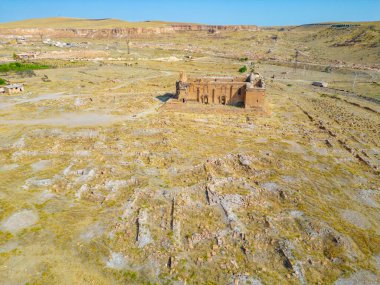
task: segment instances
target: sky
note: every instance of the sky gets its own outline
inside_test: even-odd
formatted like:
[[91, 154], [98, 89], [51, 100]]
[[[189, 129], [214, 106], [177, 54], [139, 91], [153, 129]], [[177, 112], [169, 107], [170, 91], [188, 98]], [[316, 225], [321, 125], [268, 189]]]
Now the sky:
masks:
[[57, 17], [68, 17], [97, 19], [102, 18], [115, 18], [130, 21], [160, 20], [165, 21], [200, 23], [209, 24], [251, 24], [263, 26], [292, 25], [336, 21], [375, 21], [380, 20], [380, 0], [232, 0], [228, 1], [220, 0], [156, 0], [67, 0], [0, 0], [0, 22], [7, 22], [32, 18]]

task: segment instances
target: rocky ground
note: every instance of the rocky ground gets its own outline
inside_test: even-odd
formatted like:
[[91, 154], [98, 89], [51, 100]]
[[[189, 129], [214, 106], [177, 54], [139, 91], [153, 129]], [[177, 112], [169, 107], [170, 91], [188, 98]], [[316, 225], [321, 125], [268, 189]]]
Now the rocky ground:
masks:
[[[331, 74], [262, 64], [258, 67], [267, 79], [267, 94], [265, 111], [249, 111], [233, 107], [174, 104], [169, 100], [179, 69], [188, 70], [189, 76], [234, 73], [242, 63], [232, 59], [209, 57], [176, 63], [149, 59], [150, 50], [134, 51], [138, 64], [127, 66], [123, 63], [89, 63], [84, 66], [36, 71], [34, 77], [26, 78], [9, 74], [8, 79], [24, 81], [27, 91], [22, 95], [0, 98], [0, 275], [3, 284], [273, 284], [378, 284], [380, 273], [380, 105], [357, 94], [310, 86], [313, 79], [326, 79], [331, 82], [351, 79], [353, 74], [335, 72]], [[46, 75], [51, 82], [40, 80]]]

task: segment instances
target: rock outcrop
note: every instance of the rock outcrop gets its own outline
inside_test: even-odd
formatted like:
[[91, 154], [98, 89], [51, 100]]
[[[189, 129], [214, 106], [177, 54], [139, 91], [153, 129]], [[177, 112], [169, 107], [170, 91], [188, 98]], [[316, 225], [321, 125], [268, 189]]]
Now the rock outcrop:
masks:
[[158, 34], [165, 34], [186, 31], [207, 31], [211, 32], [222, 31], [238, 31], [242, 30], [257, 31], [260, 29], [256, 26], [252, 25], [226, 26], [218, 25], [206, 25], [184, 24], [174, 24], [176, 25], [171, 25], [159, 27], [153, 27], [145, 28], [139, 27], [123, 28], [101, 29], [64, 28], [18, 28], [14, 29], [2, 28], [0, 30], [0, 34], [5, 35], [28, 35], [38, 37], [41, 35], [53, 38], [65, 37], [66, 38], [122, 38], [130, 35], [132, 36]]

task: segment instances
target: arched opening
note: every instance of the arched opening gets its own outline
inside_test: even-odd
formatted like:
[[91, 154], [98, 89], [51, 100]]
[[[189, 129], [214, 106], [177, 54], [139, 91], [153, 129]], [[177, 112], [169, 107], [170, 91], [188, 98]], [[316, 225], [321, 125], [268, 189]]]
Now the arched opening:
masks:
[[203, 98], [203, 102], [204, 104], [208, 104], [208, 95], [204, 95]]

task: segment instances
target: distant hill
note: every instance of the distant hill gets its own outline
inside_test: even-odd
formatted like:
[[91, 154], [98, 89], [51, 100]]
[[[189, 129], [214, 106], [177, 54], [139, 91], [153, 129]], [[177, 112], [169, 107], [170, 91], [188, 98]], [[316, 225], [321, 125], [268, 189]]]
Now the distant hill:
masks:
[[72, 18], [59, 17], [55, 18], [42, 18], [30, 19], [12, 22], [4, 23], [0, 23], [0, 28], [7, 28], [11, 29], [24, 28], [53, 28], [60, 29], [58, 28], [67, 29], [73, 28], [80, 29], [97, 29], [120, 28], [131, 28], [138, 27], [145, 28], [164, 27], [169, 25], [178, 24], [176, 23], [164, 22], [156, 21], [134, 22], [130, 22], [122, 20], [109, 18], [107, 19], [88, 19]]
[[380, 21], [376, 22], [353, 22], [331, 23], [312, 24], [296, 27], [297, 30], [303, 30], [307, 31], [314, 30], [303, 40], [307, 42], [313, 41], [315, 46], [318, 42], [334, 47], [359, 47], [380, 48]]

